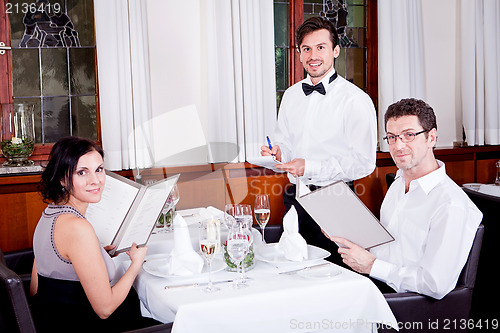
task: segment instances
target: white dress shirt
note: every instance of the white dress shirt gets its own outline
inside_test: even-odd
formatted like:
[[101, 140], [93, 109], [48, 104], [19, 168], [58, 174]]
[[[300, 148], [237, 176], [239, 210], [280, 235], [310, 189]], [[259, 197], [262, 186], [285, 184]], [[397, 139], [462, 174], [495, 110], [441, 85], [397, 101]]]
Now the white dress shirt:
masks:
[[461, 188], [446, 175], [444, 163], [438, 161], [439, 169], [411, 182], [407, 193], [405, 193], [405, 181], [402, 171], [398, 171], [394, 182], [390, 187], [382, 204], [381, 211], [381, 222], [394, 237], [395, 241], [374, 248], [369, 251], [377, 257], [369, 275], [386, 283], [398, 292], [411, 291], [441, 299], [455, 287], [462, 269], [465, 264], [473, 242], [477, 228], [482, 219], [482, 214]]
[[[302, 90], [302, 82], [312, 84], [309, 76], [286, 90], [281, 103], [278, 119], [272, 143], [279, 145], [282, 151], [282, 162], [289, 162], [296, 158], [305, 158], [305, 166], [304, 175], [301, 179], [307, 184], [323, 186], [338, 180], [349, 181], [365, 177], [374, 171], [376, 159], [377, 127], [375, 109], [369, 96], [358, 87], [339, 76], [332, 82], [328, 83], [335, 70], [334, 69], [321, 80], [325, 88], [326, 96], [315, 91], [307, 97]], [[295, 179], [289, 174], [290, 181], [295, 184]]]

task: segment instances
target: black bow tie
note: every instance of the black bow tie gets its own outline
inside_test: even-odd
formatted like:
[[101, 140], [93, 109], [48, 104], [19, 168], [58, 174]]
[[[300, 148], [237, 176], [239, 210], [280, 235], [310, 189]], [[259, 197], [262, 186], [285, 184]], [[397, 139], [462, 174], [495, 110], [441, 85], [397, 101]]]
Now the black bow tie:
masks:
[[[310, 95], [312, 92], [316, 90], [317, 91], [321, 94], [324, 95], [326, 94], [326, 91], [322, 83], [320, 82], [319, 84], [315, 85], [310, 85], [306, 83], [302, 83], [302, 89], [306, 96]], [[336, 72], [330, 77], [329, 82], [330, 83], [336, 79], [337, 78], [337, 74]]]
[[316, 90], [317, 91], [321, 94], [324, 95], [326, 94], [326, 91], [322, 83], [320, 82], [319, 84], [315, 85], [310, 85], [306, 83], [302, 83], [302, 88], [306, 96], [310, 95], [312, 92]]

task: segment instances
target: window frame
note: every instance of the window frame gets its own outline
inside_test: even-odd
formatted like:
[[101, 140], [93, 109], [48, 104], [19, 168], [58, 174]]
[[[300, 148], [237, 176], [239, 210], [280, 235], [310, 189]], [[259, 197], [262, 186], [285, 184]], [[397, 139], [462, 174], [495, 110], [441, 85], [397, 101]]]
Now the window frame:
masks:
[[[14, 101], [13, 97], [12, 60], [12, 55], [11, 50], [6, 50], [4, 55], [0, 55], [0, 72], [6, 73], [5, 78], [0, 85], [0, 117], [1, 121], [0, 126], [2, 137], [10, 135], [7, 130], [9, 123], [9, 115], [13, 110]], [[97, 138], [96, 143], [102, 146], [102, 142], [100, 118], [99, 95], [97, 53], [97, 44], [94, 49], [95, 67], [94, 66], [95, 76], [96, 102], [96, 128]], [[44, 144], [35, 144], [34, 150], [32, 156], [28, 159], [35, 161], [48, 161], [50, 152], [54, 143], [46, 143]], [[6, 46], [10, 46], [10, 25], [9, 18], [4, 9], [0, 13], [0, 41], [4, 42]], [[6, 8], [7, 0], [0, 0], [0, 8]], [[93, 25], [93, 32], [95, 40], [95, 19]], [[0, 162], [6, 161], [4, 157], [0, 155]]]
[[[367, 0], [365, 9], [366, 31], [366, 92], [371, 98], [377, 110], [378, 108], [378, 45], [377, 12], [377, 0]], [[299, 55], [296, 51], [295, 31], [303, 21], [304, 4], [304, 0], [290, 0], [289, 11], [290, 22], [289, 23], [289, 34], [290, 48], [289, 53], [290, 65], [289, 86], [304, 79], [304, 71], [299, 59]]]

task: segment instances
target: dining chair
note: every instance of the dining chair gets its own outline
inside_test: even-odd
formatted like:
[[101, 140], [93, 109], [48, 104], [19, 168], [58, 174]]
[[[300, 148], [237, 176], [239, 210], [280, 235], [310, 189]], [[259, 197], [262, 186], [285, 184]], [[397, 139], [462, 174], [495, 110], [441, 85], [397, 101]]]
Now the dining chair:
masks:
[[[29, 249], [5, 254], [0, 250], [0, 332], [36, 333], [34, 322], [32, 317], [28, 300], [25, 291], [25, 285], [27, 282], [29, 293], [29, 284], [31, 276], [24, 273], [24, 280], [14, 271], [7, 267], [7, 263], [12, 264], [17, 267], [26, 266], [30, 257], [33, 258], [32, 250]], [[172, 322], [165, 324], [159, 324], [139, 329], [131, 330], [124, 333], [170, 333], [172, 328]]]
[[[447, 328], [454, 332], [467, 332], [468, 325], [468, 321], [470, 317], [473, 291], [475, 284], [482, 243], [484, 232], [484, 227], [481, 223], [477, 230], [473, 244], [466, 263], [461, 273], [456, 286], [452, 291], [443, 298], [439, 300], [413, 292], [395, 293], [388, 293], [384, 295], [400, 327], [399, 332], [420, 332], [418, 333], [443, 331]], [[393, 332], [392, 329], [384, 328], [380, 328], [378, 332]]]
[[496, 273], [496, 267], [490, 263], [494, 262], [498, 262], [498, 235], [500, 235], [500, 197], [479, 192], [463, 186], [464, 191], [483, 214], [483, 218], [482, 223], [487, 230], [482, 245], [480, 262], [478, 270], [476, 285], [474, 292], [471, 315], [476, 321], [480, 319], [497, 318], [500, 311], [500, 304], [497, 302], [485, 302], [486, 298], [494, 300], [500, 299], [500, 290], [498, 287], [498, 277]]
[[4, 256], [0, 249], [0, 332], [14, 332], [27, 333], [36, 332], [34, 324], [25, 292], [22, 279], [17, 274], [6, 266]]

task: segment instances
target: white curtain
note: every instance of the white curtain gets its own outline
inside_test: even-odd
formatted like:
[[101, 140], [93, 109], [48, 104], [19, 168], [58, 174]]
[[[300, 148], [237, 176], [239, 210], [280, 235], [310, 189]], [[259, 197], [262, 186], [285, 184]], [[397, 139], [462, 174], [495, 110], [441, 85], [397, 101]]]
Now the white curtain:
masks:
[[105, 153], [105, 167], [112, 170], [132, 169], [150, 167], [152, 163], [150, 129], [147, 127], [151, 118], [147, 37], [146, 13], [144, 0], [94, 0], [94, 8], [99, 78], [99, 90], [102, 142]]
[[271, 133], [276, 121], [275, 71], [274, 56], [274, 21], [272, 0], [249, 1], [245, 0], [202, 0], [201, 5], [202, 16], [205, 20], [204, 38], [207, 55], [205, 63], [207, 71], [207, 103], [208, 121], [207, 138], [212, 156], [211, 162], [221, 162], [228, 161], [243, 162], [249, 156], [259, 156], [260, 146], [265, 143], [265, 136]]
[[500, 35], [500, 4], [498, 0], [461, 0], [459, 6], [459, 26], [460, 64], [461, 80], [460, 89], [464, 131], [468, 145], [500, 144]]
[[384, 151], [388, 150], [387, 143], [381, 139], [385, 136], [384, 115], [389, 105], [403, 98], [413, 97], [425, 100], [424, 52], [421, 1], [417, 0], [378, 0], [378, 54], [379, 96], [378, 115], [380, 148]]
[[[207, 162], [242, 162], [249, 156], [259, 155], [259, 147], [265, 143], [265, 137], [273, 130], [276, 119], [273, 0], [191, 0], [181, 7], [200, 11], [199, 31], [188, 34], [195, 39], [184, 40], [176, 38], [176, 44], [158, 43], [148, 37], [148, 29], [162, 29], [165, 41], [172, 40], [171, 34], [179, 35], [179, 29], [163, 29], [162, 20], [148, 20], [153, 13], [178, 13], [180, 9], [178, 1], [118, 0], [94, 0], [99, 79], [101, 126], [106, 168], [113, 170], [145, 168], [158, 165], [158, 152], [165, 141], [154, 136], [162, 134], [153, 128], [159, 120], [175, 110], [166, 108], [163, 103], [152, 104], [152, 91], [165, 86], [176, 86], [180, 78], [170, 74], [176, 64], [190, 66], [185, 60], [184, 53], [199, 50], [200, 73], [196, 73], [199, 79], [189, 89], [200, 89], [181, 100], [184, 96], [175, 96], [176, 111], [194, 109], [199, 115], [208, 147]], [[157, 68], [149, 68], [153, 51], [156, 63], [159, 55], [168, 54], [170, 62], [159, 64], [164, 75], [157, 81], [149, 80]], [[200, 131], [199, 126], [181, 132], [186, 138], [176, 137], [176, 142], [187, 142], [193, 138], [193, 130]], [[192, 29], [197, 25], [189, 24], [191, 17], [187, 16], [185, 29]], [[200, 103], [194, 100], [192, 96], [201, 96]], [[195, 150], [201, 155], [206, 150]], [[168, 157], [162, 156], [162, 160], [169, 161]], [[176, 158], [175, 164], [183, 164]], [[176, 156], [184, 155], [178, 152]]]

